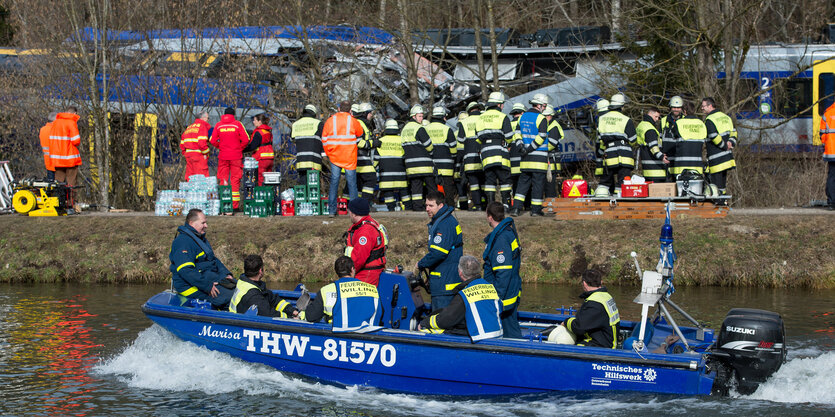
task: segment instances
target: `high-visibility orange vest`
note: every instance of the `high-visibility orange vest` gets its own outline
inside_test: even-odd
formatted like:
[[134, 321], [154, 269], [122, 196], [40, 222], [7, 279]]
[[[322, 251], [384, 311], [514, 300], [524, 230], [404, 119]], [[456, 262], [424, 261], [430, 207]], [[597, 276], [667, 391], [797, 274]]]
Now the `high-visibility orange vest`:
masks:
[[332, 163], [339, 167], [349, 170], [355, 170], [357, 165], [357, 147], [358, 138], [363, 136], [364, 131], [359, 121], [346, 112], [340, 112], [335, 114], [326, 120], [323, 125], [322, 140], [324, 151]]
[[54, 168], [69, 168], [81, 165], [82, 163], [78, 147], [80, 144], [80, 135], [78, 129], [77, 122], [80, 118], [77, 114], [71, 113], [58, 113], [50, 131], [49, 140], [50, 159]]
[[187, 128], [181, 136], [180, 148], [183, 155], [188, 156], [201, 156], [209, 153], [208, 139], [208, 132], [211, 125], [207, 122], [198, 118], [190, 125]]
[[821, 120], [820, 128], [821, 140], [825, 147], [823, 157], [824, 161], [831, 161], [835, 162], [835, 103], [833, 103], [825, 112]]
[[52, 124], [52, 122], [48, 122], [40, 129], [39, 134], [39, 138], [40, 144], [42, 148], [44, 159], [45, 166], [48, 171], [55, 171], [50, 156], [49, 148], [50, 142], [50, 138], [49, 140]]
[[255, 158], [260, 161], [263, 160], [274, 160], [274, 152], [272, 144], [272, 138], [271, 127], [265, 124], [263, 124], [255, 128], [253, 135], [254, 139], [258, 135], [260, 135], [260, 144], [253, 156]]

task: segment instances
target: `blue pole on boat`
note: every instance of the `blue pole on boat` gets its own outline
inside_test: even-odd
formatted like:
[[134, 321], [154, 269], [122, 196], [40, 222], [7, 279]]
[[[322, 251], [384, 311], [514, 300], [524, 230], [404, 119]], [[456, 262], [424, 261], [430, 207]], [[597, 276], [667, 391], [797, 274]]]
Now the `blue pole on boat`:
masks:
[[668, 286], [666, 294], [668, 297], [675, 292], [673, 284], [673, 269], [676, 258], [673, 245], [674, 240], [673, 235], [673, 229], [671, 223], [671, 215], [670, 210], [672, 203], [668, 201], [666, 208], [666, 217], [664, 225], [662, 226], [659, 240], [660, 244], [659, 262], [656, 269], [665, 279]]

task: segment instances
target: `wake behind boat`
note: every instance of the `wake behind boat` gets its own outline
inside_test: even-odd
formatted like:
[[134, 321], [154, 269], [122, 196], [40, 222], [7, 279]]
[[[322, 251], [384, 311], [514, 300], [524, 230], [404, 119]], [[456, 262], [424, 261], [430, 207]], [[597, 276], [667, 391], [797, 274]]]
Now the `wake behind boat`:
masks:
[[[484, 396], [563, 391], [627, 391], [691, 395], [725, 394], [733, 386], [741, 392], [751, 392], [782, 365], [786, 356], [784, 330], [781, 315], [761, 310], [734, 309], [729, 312], [717, 337], [712, 329], [706, 329], [669, 299], [672, 294], [672, 267], [675, 257], [672, 247], [672, 230], [668, 219], [662, 231], [660, 260], [655, 272], [645, 271], [642, 291], [635, 301], [645, 306], [640, 321], [620, 321], [618, 349], [557, 344], [547, 341], [547, 330], [571, 317], [574, 311], [562, 309], [558, 314], [519, 312], [523, 339], [496, 338], [472, 343], [469, 337], [443, 334], [430, 334], [413, 330], [425, 307], [414, 302], [418, 286], [404, 274], [382, 273], [379, 288], [383, 329], [369, 333], [333, 333], [330, 324], [258, 316], [252, 312], [242, 314], [213, 310], [209, 304], [184, 298], [168, 291], [152, 296], [141, 308], [149, 318], [181, 339], [252, 362], [264, 363], [277, 369], [333, 384], [366, 386], [388, 391], [431, 395]], [[667, 307], [674, 308], [697, 327], [678, 326]], [[302, 296], [303, 291], [276, 291], [289, 302]], [[655, 315], [649, 316], [649, 307], [655, 307]]]

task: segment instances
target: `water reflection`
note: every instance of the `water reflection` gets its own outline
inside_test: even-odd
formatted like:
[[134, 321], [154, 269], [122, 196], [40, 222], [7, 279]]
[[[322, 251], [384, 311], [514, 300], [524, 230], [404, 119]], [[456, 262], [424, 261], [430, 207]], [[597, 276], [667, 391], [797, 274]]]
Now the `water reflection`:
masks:
[[52, 415], [87, 415], [93, 407], [91, 403], [95, 380], [88, 372], [98, 359], [92, 351], [101, 345], [96, 343], [91, 335], [91, 329], [87, 322], [95, 314], [90, 314], [85, 308], [86, 297], [78, 295], [70, 299], [57, 300], [46, 298], [23, 298], [12, 304], [2, 326], [6, 327], [9, 357], [6, 361], [4, 377], [9, 379], [3, 386], [9, 396], [18, 393], [27, 399], [27, 411]]

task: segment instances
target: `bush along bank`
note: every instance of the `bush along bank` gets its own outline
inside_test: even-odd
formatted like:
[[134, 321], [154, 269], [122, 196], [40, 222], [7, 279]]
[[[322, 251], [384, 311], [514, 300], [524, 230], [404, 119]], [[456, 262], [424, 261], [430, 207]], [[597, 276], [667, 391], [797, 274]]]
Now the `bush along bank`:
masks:
[[[168, 283], [170, 279], [168, 253], [177, 227], [184, 218], [153, 217], [149, 215], [115, 216], [86, 215], [57, 218], [31, 218], [9, 215], [0, 219], [0, 282]], [[831, 242], [835, 241], [835, 217], [823, 215], [777, 216], [753, 215], [733, 215], [723, 219], [683, 219], [675, 221], [676, 285], [696, 285], [789, 288], [835, 288], [835, 257], [831, 256]], [[575, 284], [580, 273], [589, 266], [602, 269], [609, 285], [638, 285], [639, 280], [629, 253], [636, 250], [643, 268], [653, 268], [657, 261], [661, 220], [605, 221], [561, 221], [523, 216], [516, 219], [522, 247], [522, 278], [526, 282]], [[332, 262], [343, 250], [343, 234], [350, 225], [347, 217], [328, 219], [310, 217], [253, 219], [237, 217], [210, 217], [208, 236], [218, 257], [236, 274], [242, 272], [242, 260], [246, 254], [257, 253], [264, 257], [266, 277], [271, 281], [326, 281], [332, 278]], [[387, 257], [390, 268], [398, 264], [410, 269], [426, 251], [427, 216], [418, 213], [379, 213], [375, 215], [387, 228], [391, 239]], [[464, 233], [464, 253], [480, 257], [484, 247], [483, 238], [489, 231], [483, 213], [458, 213]]]

